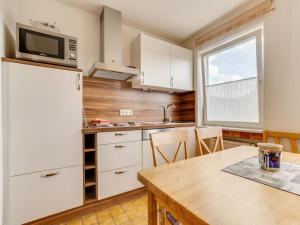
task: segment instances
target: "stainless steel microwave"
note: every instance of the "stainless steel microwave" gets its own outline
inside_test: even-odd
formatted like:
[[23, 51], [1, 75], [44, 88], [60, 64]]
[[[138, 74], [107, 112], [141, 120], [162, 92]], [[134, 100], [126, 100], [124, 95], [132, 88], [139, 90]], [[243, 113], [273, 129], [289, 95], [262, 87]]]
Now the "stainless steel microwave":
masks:
[[35, 61], [45, 62], [55, 64], [77, 67], [77, 38], [50, 31], [38, 29], [34, 27], [29, 26], [17, 23], [16, 40], [16, 57], [19, 58]]

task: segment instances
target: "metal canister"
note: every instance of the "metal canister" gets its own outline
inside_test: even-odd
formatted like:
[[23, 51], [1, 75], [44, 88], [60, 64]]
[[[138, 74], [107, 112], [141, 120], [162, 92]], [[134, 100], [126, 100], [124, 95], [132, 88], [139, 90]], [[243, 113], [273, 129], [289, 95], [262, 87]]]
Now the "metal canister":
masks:
[[272, 171], [281, 169], [280, 168], [281, 160], [281, 154], [283, 147], [283, 146], [279, 144], [269, 143], [258, 143], [258, 154], [259, 166], [263, 169], [268, 170], [272, 170]]

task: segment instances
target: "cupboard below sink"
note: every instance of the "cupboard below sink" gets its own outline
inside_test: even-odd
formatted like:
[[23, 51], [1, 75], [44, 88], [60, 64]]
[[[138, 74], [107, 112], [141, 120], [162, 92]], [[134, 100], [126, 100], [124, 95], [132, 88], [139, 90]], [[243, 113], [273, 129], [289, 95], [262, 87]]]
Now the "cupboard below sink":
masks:
[[[93, 193], [91, 197], [95, 200], [100, 200], [126, 192], [143, 187], [143, 186], [137, 179], [137, 174], [140, 170], [153, 167], [152, 151], [151, 150], [150, 139], [142, 140], [142, 132], [147, 130], [134, 130], [132, 131], [127, 131], [99, 132], [93, 134], [92, 143], [97, 143], [95, 147], [96, 154], [95, 155], [95, 160], [90, 160], [94, 166], [95, 170], [94, 179], [90, 178], [88, 179], [97, 182], [92, 186], [88, 186], [86, 189], [88, 194]], [[195, 147], [194, 126], [171, 128], [165, 130], [171, 131], [180, 130], [187, 130], [189, 135], [189, 150], [191, 158], [195, 156]], [[171, 155], [174, 154], [175, 146], [170, 146], [169, 150]], [[88, 151], [92, 148], [89, 145]], [[90, 154], [90, 152], [85, 152], [85, 154]], [[179, 158], [184, 159], [180, 155]], [[88, 195], [84, 197], [87, 199]], [[85, 134], [86, 136], [91, 134]]]

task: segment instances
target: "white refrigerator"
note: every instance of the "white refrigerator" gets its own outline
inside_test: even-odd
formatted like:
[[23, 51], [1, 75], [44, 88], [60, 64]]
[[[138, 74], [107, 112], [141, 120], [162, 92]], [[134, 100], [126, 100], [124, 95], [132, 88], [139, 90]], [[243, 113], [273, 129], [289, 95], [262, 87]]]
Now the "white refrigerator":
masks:
[[5, 225], [18, 225], [79, 206], [83, 204], [82, 151], [82, 72], [8, 62], [3, 62], [4, 132], [4, 158], [5, 166], [4, 204]]

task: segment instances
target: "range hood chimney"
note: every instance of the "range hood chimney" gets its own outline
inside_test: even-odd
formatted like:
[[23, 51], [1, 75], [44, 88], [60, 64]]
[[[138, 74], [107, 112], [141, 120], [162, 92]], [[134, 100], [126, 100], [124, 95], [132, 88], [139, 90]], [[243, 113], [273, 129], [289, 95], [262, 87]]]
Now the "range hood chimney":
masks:
[[120, 11], [104, 6], [100, 18], [100, 62], [94, 64], [89, 72], [89, 76], [92, 76], [105, 78], [119, 80], [126, 80], [130, 78], [139, 74], [138, 70], [132, 67], [122, 66], [122, 35], [121, 30], [122, 16]]

